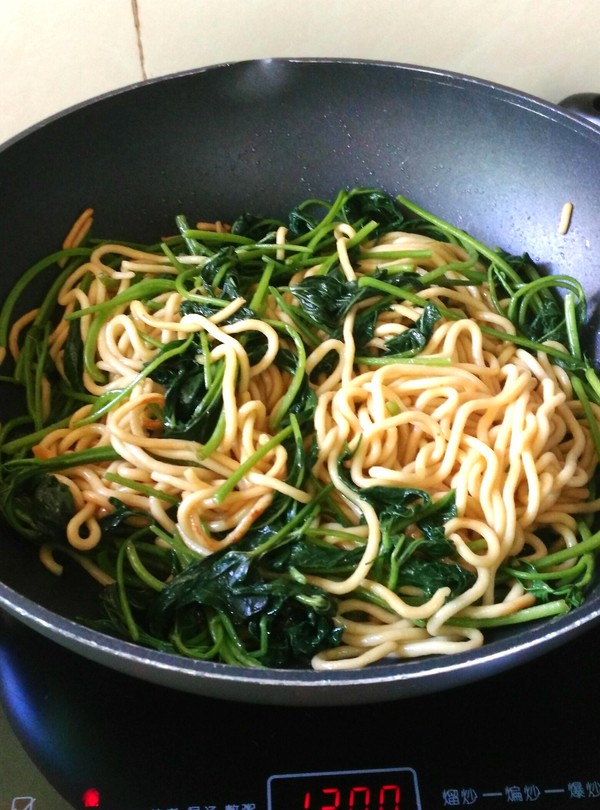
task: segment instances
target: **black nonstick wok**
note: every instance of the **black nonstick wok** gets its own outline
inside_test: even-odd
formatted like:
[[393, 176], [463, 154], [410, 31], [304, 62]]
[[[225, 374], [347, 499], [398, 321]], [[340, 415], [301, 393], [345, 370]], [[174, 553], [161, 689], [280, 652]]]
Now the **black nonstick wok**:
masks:
[[[185, 212], [191, 219], [228, 219], [243, 211], [282, 216], [292, 205], [308, 197], [332, 198], [341, 187], [372, 186], [403, 194], [488, 243], [518, 254], [525, 250], [548, 271], [570, 273], [581, 280], [588, 295], [593, 323], [600, 277], [600, 128], [575, 114], [514, 91], [473, 78], [413, 66], [345, 61], [276, 59], [219, 66], [152, 81], [102, 97], [44, 122], [0, 149], [0, 299], [26, 267], [59, 246], [72, 221], [86, 205], [95, 208], [95, 234], [143, 243], [172, 232], [174, 215]], [[309, 671], [248, 670], [161, 654], [87, 629], [78, 621], [95, 599], [88, 577], [73, 570], [54, 578], [39, 564], [35, 548], [3, 528], [0, 538], [0, 606], [57, 642], [100, 663], [147, 680], [202, 695], [275, 704], [348, 704], [396, 699], [459, 685], [513, 666], [558, 645], [595, 624], [600, 616], [600, 583], [584, 605], [568, 615], [494, 636], [481, 650], [445, 657], [387, 663], [357, 672], [322, 674]], [[568, 233], [556, 232], [564, 203], [574, 204]], [[3, 409], [10, 409], [10, 390], [2, 392]], [[588, 350], [596, 352], [593, 333]]]

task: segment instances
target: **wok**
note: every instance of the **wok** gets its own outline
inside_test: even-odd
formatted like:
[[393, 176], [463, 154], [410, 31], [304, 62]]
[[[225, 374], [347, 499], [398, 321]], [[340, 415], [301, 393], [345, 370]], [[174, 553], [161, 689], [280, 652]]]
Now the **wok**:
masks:
[[[415, 66], [336, 60], [274, 60], [217, 66], [151, 81], [101, 97], [50, 119], [7, 143], [0, 152], [0, 243], [2, 247], [1, 298], [28, 265], [58, 247], [69, 225], [88, 204], [96, 210], [95, 234], [142, 243], [172, 231], [174, 215], [181, 212], [198, 219], [228, 219], [246, 210], [267, 215], [284, 215], [293, 204], [307, 197], [332, 198], [341, 187], [372, 186], [403, 194], [488, 243], [518, 254], [525, 250], [548, 271], [572, 273], [584, 284], [594, 322], [600, 269], [600, 129], [583, 117], [512, 90], [470, 77]], [[71, 570], [58, 579], [41, 567], [34, 548], [4, 528], [0, 541], [0, 606], [49, 638], [99, 663], [152, 682], [207, 696], [274, 704], [337, 705], [390, 700], [449, 688], [501, 671], [547, 651], [596, 624], [600, 616], [600, 585], [595, 586], [585, 604], [566, 616], [500, 633], [479, 650], [446, 657], [381, 664], [362, 671], [328, 674], [305, 671], [248, 670], [219, 664], [197, 662], [153, 651], [89, 630], [77, 621], [96, 598], [87, 576]], [[572, 225], [564, 236], [556, 231], [565, 202], [573, 203]], [[593, 334], [588, 349], [595, 354]]]

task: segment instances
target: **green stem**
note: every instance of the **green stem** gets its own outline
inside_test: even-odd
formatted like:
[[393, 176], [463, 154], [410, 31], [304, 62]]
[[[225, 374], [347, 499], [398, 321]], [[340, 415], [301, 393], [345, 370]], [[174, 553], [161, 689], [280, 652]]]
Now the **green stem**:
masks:
[[111, 462], [120, 458], [119, 454], [109, 445], [75, 451], [70, 451], [61, 455], [47, 459], [28, 458], [24, 459], [13, 459], [6, 462], [4, 467], [8, 474], [15, 469], [18, 473], [26, 475], [30, 473], [35, 474], [39, 472], [54, 472], [69, 469], [83, 465], [91, 465], [106, 462]]
[[35, 264], [22, 274], [8, 294], [0, 310], [0, 346], [5, 347], [7, 344], [12, 312], [21, 295], [33, 280], [43, 271], [68, 257], [89, 257], [91, 253], [90, 248], [71, 248], [61, 250], [51, 254]]
[[265, 542], [248, 553], [250, 557], [260, 557], [273, 548], [280, 544], [282, 540], [291, 536], [291, 534], [301, 526], [307, 524], [312, 521], [316, 510], [320, 508], [320, 501], [324, 499], [333, 487], [330, 483], [320, 491], [315, 496], [309, 503], [305, 504], [287, 524], [268, 538]]
[[150, 531], [174, 552], [182, 568], [197, 560], [199, 555], [186, 546], [178, 532], [171, 534], [167, 533], [163, 528], [156, 524], [152, 524], [149, 528]]
[[371, 220], [363, 226], [351, 237], [347, 241], [346, 248], [350, 249], [360, 244], [379, 226], [378, 222]]
[[217, 504], [221, 504], [243, 478], [259, 461], [273, 449], [282, 443], [293, 431], [293, 426], [289, 425], [273, 436], [243, 462], [236, 469], [222, 485], [218, 488], [213, 497], [213, 501]]
[[360, 365], [364, 365], [372, 367], [379, 367], [387, 365], [395, 365], [399, 364], [410, 365], [417, 365], [437, 367], [445, 367], [453, 365], [451, 358], [423, 356], [404, 357], [401, 355], [385, 355], [383, 356], [359, 356], [355, 357], [355, 362]]
[[421, 259], [430, 259], [434, 253], [430, 250], [393, 250], [363, 250], [360, 255], [361, 259], [401, 260], [410, 258]]
[[291, 406], [302, 384], [305, 375], [306, 363], [306, 351], [302, 340], [299, 334], [289, 325], [280, 321], [265, 320], [265, 322], [278, 329], [285, 332], [293, 341], [297, 355], [297, 365], [291, 382], [285, 394], [280, 401], [275, 411], [269, 421], [269, 426], [274, 429], [279, 425]]
[[253, 239], [241, 235], [228, 232], [205, 231], [196, 229], [187, 229], [181, 233], [187, 245], [188, 240], [197, 240], [203, 243], [209, 243], [213, 242], [223, 244], [254, 245], [255, 243]]
[[147, 364], [133, 379], [125, 388], [106, 392], [106, 394], [97, 398], [96, 405], [88, 416], [78, 420], [76, 424], [77, 427], [93, 423], [110, 410], [126, 398], [129, 394], [142, 380], [151, 375], [154, 370], [163, 362], [173, 357], [184, 353], [193, 339], [193, 333], [187, 339], [177, 346], [160, 354]]
[[127, 540], [124, 544], [128, 561], [138, 578], [147, 586], [153, 590], [159, 592], [163, 590], [165, 586], [163, 582], [150, 573], [139, 557], [136, 547], [132, 540]]
[[[419, 307], [425, 307], [429, 300], [421, 296], [404, 287], [399, 287], [382, 280], [373, 278], [370, 276], [361, 276], [358, 280], [358, 286], [362, 288], [366, 287], [374, 289], [383, 294], [389, 295], [400, 300], [405, 300]], [[438, 305], [440, 312], [446, 317], [456, 320], [461, 317], [445, 307]]]
[[593, 396], [596, 403], [600, 403], [600, 380], [597, 373], [594, 368], [588, 367], [585, 371], [585, 377], [586, 381], [590, 387]]
[[275, 262], [271, 259], [267, 259], [265, 263], [265, 267], [251, 300], [249, 306], [255, 312], [260, 314], [265, 304], [265, 300], [269, 290], [269, 286], [272, 275], [275, 268]]
[[544, 569], [558, 565], [587, 553], [593, 553], [600, 548], [600, 530], [575, 545], [547, 555], [532, 563], [536, 570]]
[[528, 581], [551, 581], [564, 578], [574, 578], [587, 568], [587, 562], [584, 556], [573, 567], [547, 572], [532, 570], [529, 568], [521, 569], [510, 566], [502, 566], [502, 572], [517, 579]]
[[108, 300], [75, 311], [65, 316], [65, 320], [75, 320], [91, 314], [107, 312], [120, 306], [131, 302], [135, 300], [143, 300], [153, 298], [166, 292], [170, 292], [176, 289], [175, 281], [172, 279], [167, 279], [153, 278], [140, 281]]
[[127, 555], [127, 544], [125, 543], [120, 548], [117, 556], [116, 569], [116, 578], [118, 597], [121, 610], [124, 621], [131, 639], [136, 643], [139, 639], [139, 629], [134, 619], [130, 606], [124, 579], [124, 561]]
[[510, 265], [495, 251], [457, 227], [440, 218], [401, 195], [396, 196], [399, 203], [422, 219], [431, 223], [444, 233], [451, 236], [460, 243], [486, 258], [502, 270], [505, 275], [519, 285], [523, 282]]
[[211, 456], [218, 448], [222, 440], [225, 433], [226, 421], [226, 416], [225, 411], [222, 411], [220, 415], [212, 435], [208, 441], [204, 443], [198, 453], [199, 460], [205, 459]]
[[106, 383], [106, 378], [104, 374], [98, 367], [96, 361], [96, 353], [99, 334], [110, 312], [104, 312], [98, 314], [90, 323], [84, 344], [83, 355], [83, 361], [85, 369], [93, 381], [100, 385]]
[[526, 349], [533, 353], [542, 352], [549, 356], [562, 361], [569, 367], [573, 367], [574, 358], [566, 352], [549, 345], [536, 342], [530, 339], [517, 334], [511, 334], [480, 323], [479, 327], [482, 333], [509, 342], [513, 343]]
[[191, 255], [196, 255], [203, 256], [210, 255], [211, 252], [208, 250], [196, 240], [186, 235], [190, 230], [186, 217], [182, 215], [177, 215], [175, 221], [179, 231], [183, 238], [187, 249]]
[[113, 473], [106, 472], [103, 476], [105, 480], [114, 483], [145, 495], [149, 497], [154, 497], [174, 505], [179, 503], [180, 499], [175, 496], [168, 494], [150, 486], [126, 477]]
[[569, 612], [569, 606], [563, 598], [535, 605], [505, 616], [489, 618], [462, 617], [458, 616], [453, 617], [446, 622], [447, 626], [487, 628], [506, 626], [528, 622], [565, 614]]
[[278, 306], [292, 321], [304, 339], [306, 343], [313, 347], [317, 347], [321, 342], [319, 337], [317, 337], [303, 321], [303, 311], [296, 307], [287, 304], [280, 292], [274, 287], [270, 287], [270, 293], [275, 299]]
[[[70, 421], [70, 416], [65, 418], [52, 424], [21, 437], [12, 440], [1, 446], [2, 452], [12, 455], [22, 450], [29, 449], [37, 444], [49, 433], [53, 430], [63, 428], [68, 426]], [[31, 421], [31, 417], [27, 416], [15, 421], [15, 425]]]
[[581, 379], [573, 375], [571, 378], [571, 382], [574, 394], [580, 402], [590, 431], [597, 458], [600, 459], [600, 426], [593, 410], [583, 383]]
[[568, 292], [565, 296], [564, 302], [566, 326], [570, 350], [574, 356], [581, 360], [583, 356], [581, 346], [578, 327], [575, 301], [575, 297], [572, 292]]
[[[444, 283], [449, 286], [481, 285], [487, 280], [487, 273], [473, 268], [476, 261], [474, 258], [465, 262], [456, 262], [441, 266], [420, 276], [419, 277], [419, 282], [424, 285], [437, 284], [444, 287]], [[466, 277], [464, 279], [444, 278], [448, 272], [457, 272]]]
[[302, 244], [308, 241], [308, 246], [311, 252], [315, 252], [317, 246], [326, 234], [330, 233], [334, 226], [334, 221], [340, 210], [348, 198], [348, 192], [341, 190], [334, 201], [328, 206], [324, 202], [316, 200], [306, 201], [306, 205], [313, 203], [317, 203], [322, 205], [328, 207], [328, 211], [322, 218], [317, 226], [312, 230], [293, 241], [293, 244]]

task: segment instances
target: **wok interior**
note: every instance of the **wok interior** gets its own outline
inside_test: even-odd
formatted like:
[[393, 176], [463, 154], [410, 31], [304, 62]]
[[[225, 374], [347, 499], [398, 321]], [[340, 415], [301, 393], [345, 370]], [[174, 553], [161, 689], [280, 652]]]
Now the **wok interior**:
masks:
[[[94, 236], [149, 243], [173, 231], [174, 216], [183, 212], [192, 219], [231, 219], [243, 211], [282, 217], [296, 203], [308, 197], [331, 199], [341, 187], [368, 186], [403, 194], [484, 241], [515, 253], [526, 251], [549, 272], [566, 272], [580, 279], [590, 300], [591, 326], [587, 337], [589, 353], [596, 353], [597, 287], [600, 135], [574, 117], [528, 97], [472, 79], [413, 67], [343, 62], [270, 60], [209, 69], [153, 82], [109, 96], [50, 121], [8, 145], [0, 152], [1, 236], [4, 252], [0, 289], [2, 299], [20, 274], [34, 261], [59, 247], [74, 218], [88, 205], [96, 209]], [[68, 566], [63, 579], [52, 576], [38, 563], [35, 549], [3, 528], [0, 582], [43, 608], [71, 619], [96, 612], [96, 586], [75, 566]], [[571, 226], [566, 235], [556, 234], [561, 208], [569, 200], [574, 206]], [[597, 588], [579, 613], [584, 616], [598, 610]], [[18, 407], [11, 391], [4, 386], [3, 413]], [[500, 632], [499, 637], [530, 633], [519, 628]]]

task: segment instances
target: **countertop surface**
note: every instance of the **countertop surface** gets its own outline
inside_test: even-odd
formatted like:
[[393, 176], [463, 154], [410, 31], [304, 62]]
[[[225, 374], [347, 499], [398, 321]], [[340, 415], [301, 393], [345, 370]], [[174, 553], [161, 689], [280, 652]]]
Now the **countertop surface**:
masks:
[[72, 806], [63, 799], [47, 781], [32, 762], [15, 735], [4, 710], [0, 706], [0, 739], [2, 743], [2, 759], [11, 764], [9, 769], [2, 768], [0, 784], [0, 810], [70, 810]]

